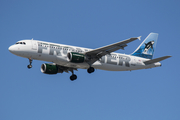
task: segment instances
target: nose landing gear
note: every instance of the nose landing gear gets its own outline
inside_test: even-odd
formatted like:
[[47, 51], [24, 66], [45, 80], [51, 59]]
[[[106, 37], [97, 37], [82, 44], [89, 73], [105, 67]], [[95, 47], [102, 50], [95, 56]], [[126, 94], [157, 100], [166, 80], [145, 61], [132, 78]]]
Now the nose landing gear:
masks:
[[29, 59], [29, 63], [30, 63], [27, 67], [28, 69], [32, 68], [32, 64], [31, 66], [33, 60], [30, 58]]

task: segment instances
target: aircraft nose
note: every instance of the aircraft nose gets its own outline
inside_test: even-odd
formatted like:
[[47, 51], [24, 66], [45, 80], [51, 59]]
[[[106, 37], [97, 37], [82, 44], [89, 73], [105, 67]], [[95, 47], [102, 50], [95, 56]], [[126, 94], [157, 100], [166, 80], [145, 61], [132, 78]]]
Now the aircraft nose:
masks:
[[12, 50], [12, 47], [11, 45], [8, 49], [11, 53]]
[[8, 49], [12, 54], [14, 51], [14, 46], [13, 45], [9, 47]]

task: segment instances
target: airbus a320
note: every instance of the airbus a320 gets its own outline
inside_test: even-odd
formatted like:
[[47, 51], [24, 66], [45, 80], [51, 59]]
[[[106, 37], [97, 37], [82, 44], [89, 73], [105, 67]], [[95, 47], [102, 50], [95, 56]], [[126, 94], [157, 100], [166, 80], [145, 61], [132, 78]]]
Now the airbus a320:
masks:
[[54, 74], [66, 72], [71, 72], [70, 80], [73, 81], [77, 79], [77, 75], [74, 74], [74, 71], [77, 71], [77, 69], [87, 69], [87, 73], [92, 73], [97, 69], [105, 70], [110, 71], [129, 71], [157, 67], [161, 66], [160, 60], [161, 61], [170, 57], [172, 56], [166, 56], [154, 59], [152, 59], [156, 45], [158, 37], [158, 33], [150, 33], [140, 45], [131, 55], [116, 53], [114, 52], [120, 49], [124, 50], [124, 49], [129, 43], [138, 39], [140, 40], [141, 36], [128, 39], [112, 44], [102, 47], [96, 49], [92, 49], [86, 48], [67, 45], [48, 42], [30, 39], [28, 40], [21, 40], [19, 41], [15, 44], [9, 47], [9, 51], [14, 54], [21, 57], [28, 58], [29, 60], [29, 65], [27, 66], [29, 69], [32, 68], [32, 61], [34, 60], [38, 60], [50, 62], [51, 63], [45, 63], [41, 65], [41, 72], [47, 74]]

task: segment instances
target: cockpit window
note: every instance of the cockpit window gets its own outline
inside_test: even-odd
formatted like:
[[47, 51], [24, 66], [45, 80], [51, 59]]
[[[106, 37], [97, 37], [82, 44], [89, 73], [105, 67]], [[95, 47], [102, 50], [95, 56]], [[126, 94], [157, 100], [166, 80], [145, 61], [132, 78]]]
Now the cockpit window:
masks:
[[18, 42], [15, 44], [22, 44], [26, 45], [26, 43], [24, 42]]

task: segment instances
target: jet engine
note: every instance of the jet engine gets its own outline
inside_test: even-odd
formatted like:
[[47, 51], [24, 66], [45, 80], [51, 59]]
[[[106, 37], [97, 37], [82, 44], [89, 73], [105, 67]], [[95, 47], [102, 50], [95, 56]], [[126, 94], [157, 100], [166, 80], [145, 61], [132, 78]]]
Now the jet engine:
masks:
[[68, 61], [75, 63], [83, 63], [85, 60], [85, 55], [83, 54], [73, 52], [69, 52], [67, 55]]
[[41, 65], [41, 72], [47, 74], [57, 74], [58, 72], [58, 66], [54, 64], [45, 63]]

